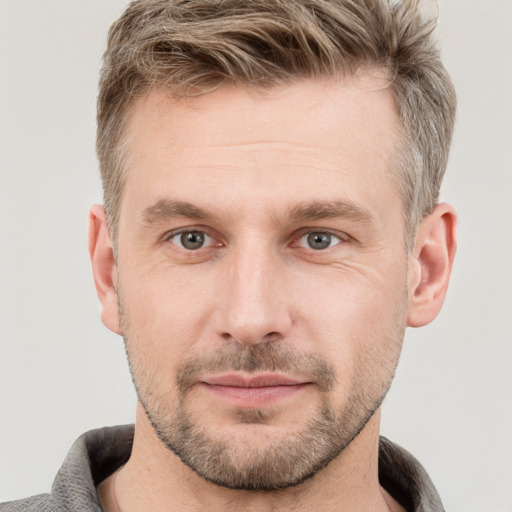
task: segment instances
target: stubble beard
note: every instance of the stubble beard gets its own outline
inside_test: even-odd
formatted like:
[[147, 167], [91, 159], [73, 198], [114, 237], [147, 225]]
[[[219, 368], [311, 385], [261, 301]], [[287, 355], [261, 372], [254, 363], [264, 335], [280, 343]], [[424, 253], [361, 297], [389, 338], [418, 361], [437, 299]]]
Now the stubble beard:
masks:
[[[177, 400], [166, 396], [165, 391], [157, 396], [158, 385], [153, 375], [144, 370], [145, 365], [139, 360], [134, 360], [129, 341], [125, 335], [125, 343], [133, 379], [139, 400], [159, 439], [187, 465], [203, 478], [217, 485], [237, 490], [272, 491], [298, 485], [313, 476], [341, 453], [363, 429], [380, 406], [391, 384], [398, 357], [377, 389], [370, 389], [361, 382], [354, 384], [343, 406], [336, 407], [330, 403], [329, 392], [337, 382], [334, 367], [318, 355], [300, 353], [278, 343], [260, 344], [242, 348], [233, 345], [206, 355], [192, 356], [180, 365], [176, 378]], [[318, 385], [318, 405], [308, 421], [300, 428], [282, 435], [265, 438], [265, 442], [255, 442], [252, 436], [242, 434], [238, 440], [204, 423], [199, 415], [194, 415], [188, 406], [190, 393], [194, 391], [194, 383], [201, 374], [223, 371], [264, 371], [299, 374]], [[261, 429], [270, 428], [265, 424], [277, 411], [270, 409], [235, 409], [232, 416], [241, 424], [251, 424]]]

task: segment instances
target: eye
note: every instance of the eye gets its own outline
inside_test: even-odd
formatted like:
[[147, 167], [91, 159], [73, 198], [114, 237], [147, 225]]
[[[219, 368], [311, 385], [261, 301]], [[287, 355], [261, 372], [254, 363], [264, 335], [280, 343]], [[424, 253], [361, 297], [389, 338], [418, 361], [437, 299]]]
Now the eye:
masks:
[[342, 242], [341, 238], [329, 232], [321, 231], [313, 231], [306, 233], [299, 238], [298, 244], [299, 246], [319, 251], [324, 250], [337, 245]]
[[203, 231], [194, 230], [190, 231], [183, 231], [175, 234], [171, 237], [169, 239], [170, 242], [184, 249], [192, 251], [200, 249], [213, 243], [213, 239]]

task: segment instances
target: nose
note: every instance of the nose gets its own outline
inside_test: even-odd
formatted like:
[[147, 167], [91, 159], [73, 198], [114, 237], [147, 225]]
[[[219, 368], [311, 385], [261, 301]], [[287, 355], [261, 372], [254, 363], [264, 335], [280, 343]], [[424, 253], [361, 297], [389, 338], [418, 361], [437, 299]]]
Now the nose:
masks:
[[280, 340], [288, 335], [292, 326], [292, 297], [288, 294], [285, 263], [270, 250], [252, 246], [235, 252], [222, 262], [223, 271], [219, 273], [219, 293], [214, 325], [218, 335], [227, 340], [236, 342], [243, 345], [251, 345]]

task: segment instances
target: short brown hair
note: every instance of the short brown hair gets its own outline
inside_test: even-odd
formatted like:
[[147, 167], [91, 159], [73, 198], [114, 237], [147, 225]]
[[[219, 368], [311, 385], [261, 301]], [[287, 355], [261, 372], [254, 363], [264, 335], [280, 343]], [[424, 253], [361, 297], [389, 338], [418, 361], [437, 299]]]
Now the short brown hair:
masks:
[[402, 136], [397, 155], [397, 181], [403, 198], [407, 228], [413, 228], [432, 211], [438, 199], [441, 182], [447, 163], [455, 116], [456, 100], [453, 85], [441, 61], [432, 34], [436, 22], [422, 19], [418, 0], [135, 0], [111, 27], [99, 84], [97, 147], [103, 185], [105, 206], [112, 236], [115, 242], [118, 223], [118, 211], [124, 183], [123, 137], [126, 118], [135, 99], [152, 88], [162, 88], [175, 97], [205, 94], [225, 84], [230, 84], [255, 89], [287, 84], [301, 79], [349, 75], [364, 67], [377, 67], [387, 70], [401, 125]]

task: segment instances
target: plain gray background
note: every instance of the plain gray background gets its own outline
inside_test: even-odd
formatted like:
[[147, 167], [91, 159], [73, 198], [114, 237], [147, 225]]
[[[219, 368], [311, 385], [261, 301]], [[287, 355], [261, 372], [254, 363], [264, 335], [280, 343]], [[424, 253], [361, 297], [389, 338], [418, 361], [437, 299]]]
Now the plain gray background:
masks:
[[[0, 501], [47, 491], [73, 439], [90, 428], [133, 421], [135, 400], [120, 339], [102, 327], [87, 254], [86, 231], [88, 207], [102, 200], [94, 150], [96, 82], [108, 26], [123, 10], [126, 0], [0, 0], [0, 476]], [[440, 0], [440, 38], [444, 59], [458, 90], [459, 112], [453, 149], [442, 197], [456, 206], [460, 214], [459, 249], [448, 297], [442, 314], [430, 327], [408, 331], [399, 373], [384, 406], [383, 433], [415, 454], [431, 474], [450, 512], [512, 511], [512, 353], [512, 0]]]

